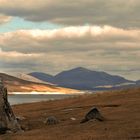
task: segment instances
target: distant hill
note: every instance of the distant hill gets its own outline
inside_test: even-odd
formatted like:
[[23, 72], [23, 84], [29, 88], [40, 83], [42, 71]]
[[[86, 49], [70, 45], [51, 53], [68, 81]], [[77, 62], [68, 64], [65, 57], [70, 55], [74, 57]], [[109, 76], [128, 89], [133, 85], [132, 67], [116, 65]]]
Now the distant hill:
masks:
[[42, 78], [40, 75], [40, 73], [32, 73], [28, 74], [31, 75], [41, 80], [53, 83], [53, 84], [57, 84], [59, 86], [70, 88], [78, 89], [82, 90], [86, 90], [101, 89], [100, 85], [101, 86], [107, 86], [112, 88], [114, 86], [123, 84], [127, 84], [127, 85], [135, 83], [134, 81], [131, 81], [124, 78], [120, 76], [112, 75], [109, 74], [105, 72], [101, 72], [89, 70], [85, 68], [79, 67], [66, 71], [64, 71], [54, 76], [52, 76], [47, 74], [41, 73], [41, 75], [45, 77]]
[[136, 84], [140, 85], [140, 80], [139, 80], [135, 82], [137, 83]]
[[28, 81], [39, 83], [51, 84], [51, 83], [40, 80], [37, 78], [33, 76], [27, 74], [21, 73], [17, 75], [18, 78]]
[[3, 73], [0, 73], [0, 78], [2, 78], [4, 82], [5, 86], [6, 85], [8, 89], [8, 91], [13, 92], [29, 92], [33, 91], [42, 92], [50, 92], [65, 93], [75, 93], [76, 91], [76, 90], [65, 88], [60, 87], [49, 84], [41, 83], [33, 82], [29, 81], [14, 77], [15, 76], [11, 76]]
[[45, 73], [39, 72], [34, 72], [27, 74], [38, 79], [42, 81], [49, 82], [53, 83], [53, 78], [55, 78], [51, 75]]

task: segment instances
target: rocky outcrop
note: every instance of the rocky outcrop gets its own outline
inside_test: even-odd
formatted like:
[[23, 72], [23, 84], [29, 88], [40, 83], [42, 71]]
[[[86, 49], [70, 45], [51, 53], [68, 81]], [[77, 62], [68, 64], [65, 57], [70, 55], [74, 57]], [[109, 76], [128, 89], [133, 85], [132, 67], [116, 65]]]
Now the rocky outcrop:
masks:
[[7, 89], [4, 85], [1, 79], [0, 80], [0, 134], [3, 134], [10, 130], [11, 132], [15, 132], [22, 131], [21, 127], [17, 120], [11, 107], [8, 101], [7, 94]]

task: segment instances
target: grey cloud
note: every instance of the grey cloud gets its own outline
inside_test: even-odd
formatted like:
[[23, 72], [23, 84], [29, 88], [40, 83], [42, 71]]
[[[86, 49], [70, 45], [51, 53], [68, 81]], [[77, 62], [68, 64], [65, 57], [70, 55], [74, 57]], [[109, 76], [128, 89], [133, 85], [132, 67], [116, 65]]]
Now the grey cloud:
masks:
[[118, 57], [117, 55], [112, 53], [112, 55], [108, 57], [108, 55], [106, 55], [107, 51], [98, 51], [91, 50], [93, 51], [92, 55], [88, 55], [90, 51], [87, 52], [74, 52], [74, 49], [73, 52], [57, 52], [47, 53], [47, 52], [43, 55], [36, 58], [27, 58], [25, 59], [24, 57], [16, 60], [9, 57], [9, 60], [3, 59], [0, 57], [1, 60], [0, 63], [4, 65], [1, 66], [1, 71], [8, 72], [16, 73], [21, 72], [27, 73], [33, 71], [39, 71], [46, 72], [51, 74], [55, 74], [61, 71], [79, 66], [81, 66], [89, 68], [93, 70], [97, 70], [104, 71], [114, 74], [118, 74], [130, 79], [139, 79], [139, 71], [135, 71], [134, 73], [130, 70], [135, 69], [140, 69], [139, 62], [139, 56], [132, 56], [131, 53], [127, 53], [127, 55], [121, 54], [120, 56], [119, 52], [120, 53], [118, 50]]
[[82, 25], [88, 23], [88, 24], [107, 25], [111, 25], [119, 27], [132, 28], [130, 27], [135, 28], [140, 27], [140, 23], [139, 25], [140, 20], [139, 16], [140, 2], [139, 0], [129, 0], [125, 1], [119, 0], [68, 0], [70, 1], [62, 0], [57, 0], [52, 1], [48, 0], [39, 0], [35, 2], [33, 1], [35, 0], [29, 0], [29, 1], [25, 3], [24, 1], [15, 0], [14, 3], [12, 0], [11, 2], [7, 1], [4, 5], [0, 5], [0, 13], [3, 13], [12, 16], [16, 16], [21, 17], [27, 20], [38, 22], [47, 21], [60, 24], [69, 25]]

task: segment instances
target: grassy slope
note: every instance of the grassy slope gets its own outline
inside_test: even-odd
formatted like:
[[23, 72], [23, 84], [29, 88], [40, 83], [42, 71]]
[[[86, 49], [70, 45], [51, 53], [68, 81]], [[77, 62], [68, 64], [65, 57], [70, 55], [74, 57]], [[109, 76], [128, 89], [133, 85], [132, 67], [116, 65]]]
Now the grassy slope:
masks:
[[[128, 140], [136, 140], [140, 139], [140, 89], [133, 89], [129, 90], [109, 92], [100, 94], [83, 96], [71, 99], [67, 99], [59, 101], [53, 101], [38, 103], [29, 104], [14, 106], [14, 110], [17, 114], [26, 118], [21, 124], [29, 128], [29, 130], [24, 133], [20, 134], [12, 134], [1, 136], [1, 140], [27, 140], [31, 139], [38, 140]], [[104, 122], [92, 121], [82, 124], [79, 123], [87, 111], [94, 106], [99, 108], [101, 112], [106, 119]], [[50, 126], [45, 126], [42, 121], [49, 115], [53, 115], [60, 119], [60, 123], [58, 125]], [[70, 120], [71, 117], [74, 117], [78, 120], [74, 121]], [[67, 109], [74, 109], [72, 110], [65, 110]]]
[[56, 85], [47, 84], [39, 83], [23, 80], [19, 78], [17, 78], [13, 76], [8, 75], [3, 73], [0, 73], [0, 78], [2, 78], [5, 84], [8, 89], [8, 91], [13, 92], [29, 92], [33, 91], [42, 92], [55, 92], [70, 93], [74, 93], [78, 92], [76, 90], [60, 87], [54, 86]]

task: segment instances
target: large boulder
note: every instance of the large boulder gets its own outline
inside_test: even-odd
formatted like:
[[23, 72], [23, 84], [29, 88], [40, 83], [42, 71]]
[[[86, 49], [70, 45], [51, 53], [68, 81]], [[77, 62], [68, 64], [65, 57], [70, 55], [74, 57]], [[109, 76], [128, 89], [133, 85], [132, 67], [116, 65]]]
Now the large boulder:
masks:
[[85, 115], [84, 119], [79, 123], [84, 123], [91, 120], [95, 119], [96, 120], [103, 121], [104, 119], [104, 118], [101, 114], [99, 110], [97, 108], [93, 108]]

